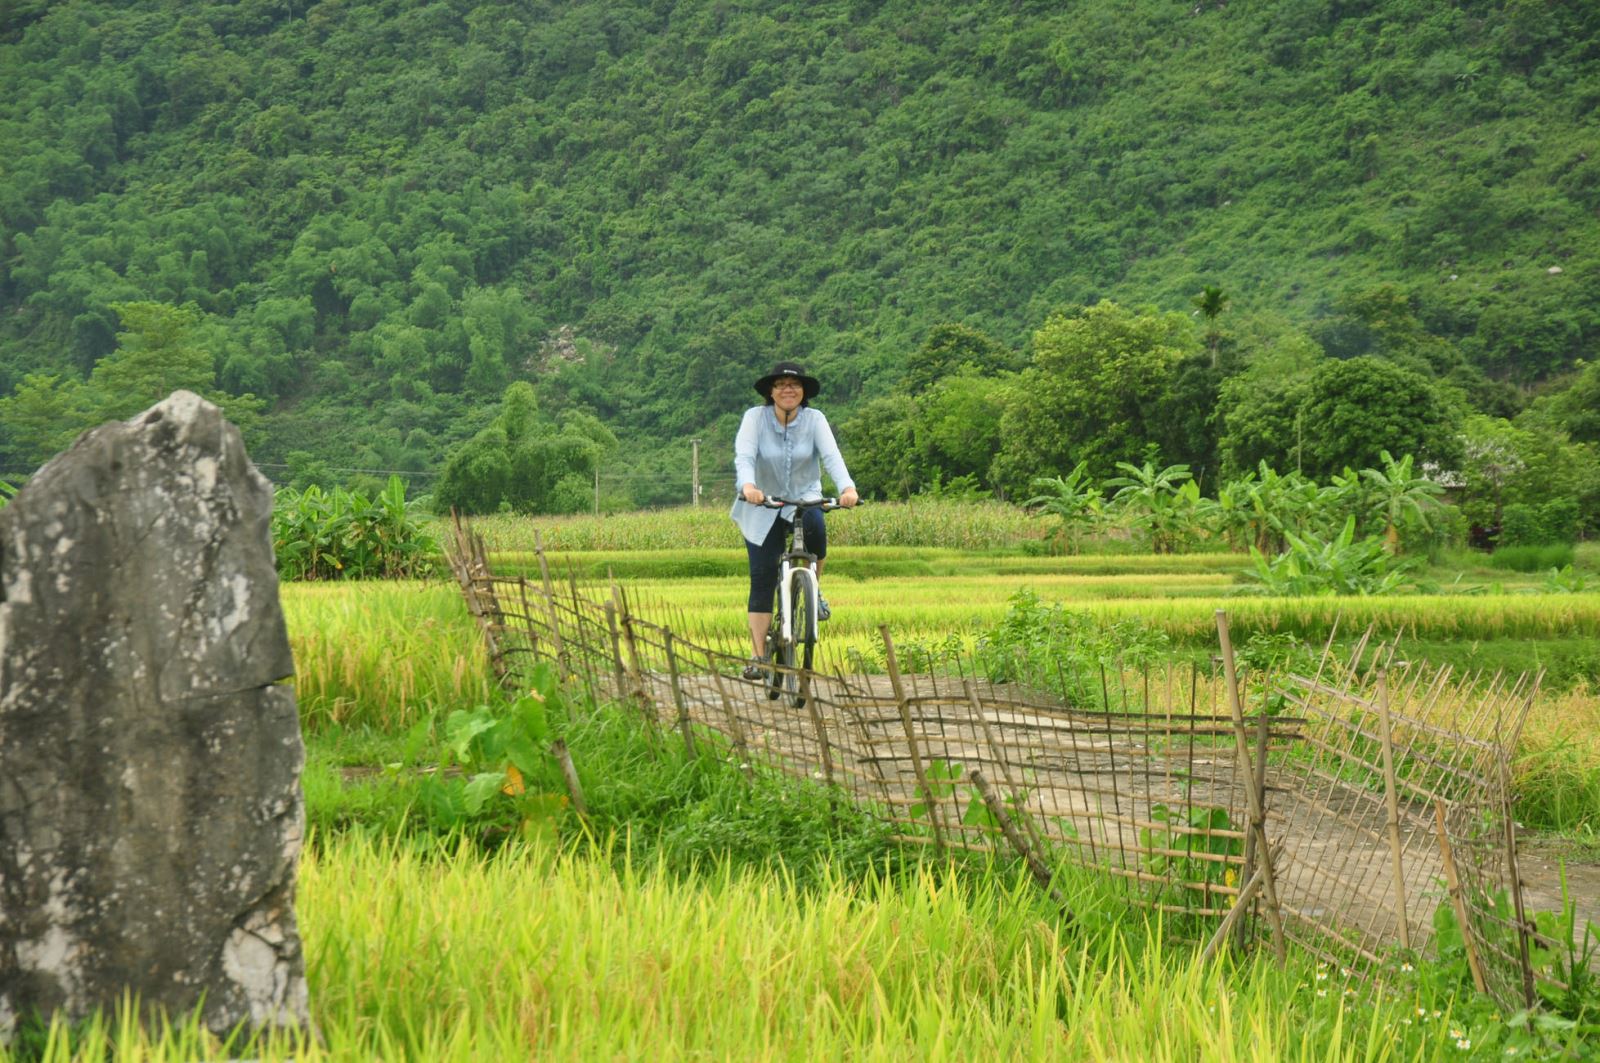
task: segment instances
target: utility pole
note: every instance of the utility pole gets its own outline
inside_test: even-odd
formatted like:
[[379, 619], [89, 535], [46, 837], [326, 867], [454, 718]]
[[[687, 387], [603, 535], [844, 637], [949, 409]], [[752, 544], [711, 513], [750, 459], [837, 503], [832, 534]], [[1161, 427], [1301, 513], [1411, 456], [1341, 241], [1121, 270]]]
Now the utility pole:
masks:
[[700, 497], [701, 493], [699, 471], [699, 449], [701, 441], [698, 437], [691, 440], [692, 446], [692, 505], [698, 507], [700, 503]]

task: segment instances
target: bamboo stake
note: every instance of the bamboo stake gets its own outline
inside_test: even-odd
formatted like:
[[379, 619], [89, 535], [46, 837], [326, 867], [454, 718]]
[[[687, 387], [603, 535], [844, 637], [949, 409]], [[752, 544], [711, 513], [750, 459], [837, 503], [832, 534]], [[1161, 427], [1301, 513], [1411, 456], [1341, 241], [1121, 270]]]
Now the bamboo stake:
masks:
[[548, 561], [544, 551], [541, 532], [535, 530], [536, 555], [540, 569], [544, 600], [549, 619], [551, 638], [555, 647], [557, 658], [561, 661], [564, 672], [570, 672], [567, 662], [565, 648], [555, 602], [555, 593], [549, 570]]
[[1486, 983], [1479, 959], [1464, 897], [1447, 831], [1444, 801], [1436, 801], [1434, 805], [1438, 838], [1442, 862], [1446, 875], [1448, 889], [1464, 945], [1469, 966], [1477, 993], [1487, 993]]
[[1387, 834], [1391, 855], [1394, 897], [1401, 947], [1409, 950], [1411, 946], [1406, 894], [1403, 870], [1403, 848], [1400, 836], [1398, 802], [1398, 790], [1394, 765], [1394, 750], [1392, 720], [1390, 711], [1387, 670], [1378, 672], [1378, 687], [1377, 696], [1381, 726], [1382, 756], [1387, 814]]
[[[1268, 917], [1272, 928], [1275, 952], [1281, 965], [1287, 959], [1281, 911], [1273, 874], [1272, 861], [1264, 830], [1264, 818], [1260, 797], [1252, 786], [1247, 785], [1245, 789], [1252, 830], [1257, 836], [1262, 852], [1268, 855], [1262, 866], [1264, 878], [1262, 887], [1268, 900]], [[1218, 609], [1215, 614], [1218, 629], [1230, 709], [1234, 721], [1237, 758], [1248, 774], [1250, 760], [1237, 679], [1236, 665], [1230, 636], [1226, 611]]]
[[1215, 955], [1222, 943], [1236, 927], [1242, 925], [1242, 916], [1254, 899], [1256, 893], [1262, 889], [1271, 877], [1271, 868], [1282, 850], [1282, 842], [1275, 851], [1268, 856], [1240, 891], [1234, 903], [1202, 951], [1200, 963], [1205, 964]]
[[[888, 781], [881, 764], [874, 754], [874, 743], [861, 714], [841, 706], [842, 711], [848, 711], [860, 734], [862, 745], [858, 760], [867, 762], [876, 779], [886, 809], [891, 807], [892, 801]], [[840, 681], [843, 686], [843, 678], [841, 674]]]
[[1005, 838], [1024, 861], [1035, 880], [1068, 919], [1075, 918], [1065, 900], [1053, 884], [1053, 877], [1047, 865], [1029, 846], [1012, 822], [1006, 811], [1003, 800], [980, 770], [974, 769], [968, 776], [978, 790], [990, 814], [998, 823]]
[[696, 751], [688, 709], [683, 693], [674, 645], [674, 637], [670, 628], [664, 628], [663, 632], [665, 652], [668, 666], [671, 690], [677, 713], [677, 721], [688, 755], [693, 759], [696, 755]]
[[900, 712], [903, 726], [910, 747], [914, 771], [927, 808], [935, 846], [943, 854], [945, 843], [939, 808], [924, 768], [911, 715], [888, 626], [884, 624], [879, 627], [885, 650], [886, 667]]
[[[1002, 778], [1016, 800], [1020, 800], [1021, 788], [1012, 776], [1003, 749], [996, 739], [972, 679], [968, 678], [962, 681], [973, 714], [977, 720], [989, 746], [994, 753]], [[1031, 816], [1023, 815], [1022, 821], [1033, 845], [1040, 853], [1048, 850]]]
[[630, 675], [634, 685], [633, 697], [639, 710], [645, 717], [653, 733], [657, 722], [653, 701], [647, 692], [642, 672], [641, 661], [633, 626], [633, 619], [629, 611], [626, 596], [619, 593], [617, 599], [620, 612], [620, 625], [624, 645], [627, 652]]
[[1505, 825], [1506, 850], [1509, 884], [1516, 920], [1524, 1004], [1531, 1009], [1537, 1002], [1533, 970], [1530, 957], [1528, 928], [1516, 851], [1516, 826], [1513, 815], [1509, 764], [1502, 758], [1502, 806]]
[[[809, 680], [802, 680], [808, 684], [802, 688], [806, 692], [805, 702], [819, 745], [820, 755], [826, 783], [831, 790], [835, 782], [833, 760], [830, 749], [830, 743], [821, 714], [816, 704], [816, 699], [810, 696]], [[805, 670], [804, 676], [809, 676], [809, 670]]]
[[726, 719], [733, 748], [741, 771], [747, 779], [752, 777], [747, 745], [743, 729], [711, 650], [706, 648], [705, 654], [709, 671], [713, 678]]
[[[1266, 813], [1266, 791], [1265, 780], [1269, 733], [1269, 720], [1264, 710], [1258, 717], [1255, 769], [1253, 784], [1261, 805], [1263, 817]], [[1246, 880], [1253, 877], [1255, 866], [1256, 831], [1247, 832], [1245, 842], [1244, 863], [1241, 875]], [[1243, 948], [1246, 924], [1242, 918], [1237, 923], [1237, 937], [1236, 946]]]
[[563, 739], [556, 739], [551, 746], [551, 752], [557, 761], [574, 809], [587, 828], [590, 823], [590, 816], [575, 767], [566, 743]]
[[608, 631], [613, 669], [613, 677], [615, 685], [614, 696], [621, 701], [626, 698], [626, 681], [620, 645], [620, 636], [616, 616], [616, 607], [614, 601], [609, 601], [604, 604], [604, 609]]

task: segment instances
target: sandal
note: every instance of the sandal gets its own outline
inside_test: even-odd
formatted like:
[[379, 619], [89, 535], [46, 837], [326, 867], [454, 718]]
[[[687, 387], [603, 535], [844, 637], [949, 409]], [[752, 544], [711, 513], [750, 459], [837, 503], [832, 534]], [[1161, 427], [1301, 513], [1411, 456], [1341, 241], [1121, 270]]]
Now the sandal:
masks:
[[754, 681], [760, 681], [766, 678], [770, 665], [770, 655], [758, 655], [752, 657], [744, 667], [742, 673], [744, 679]]

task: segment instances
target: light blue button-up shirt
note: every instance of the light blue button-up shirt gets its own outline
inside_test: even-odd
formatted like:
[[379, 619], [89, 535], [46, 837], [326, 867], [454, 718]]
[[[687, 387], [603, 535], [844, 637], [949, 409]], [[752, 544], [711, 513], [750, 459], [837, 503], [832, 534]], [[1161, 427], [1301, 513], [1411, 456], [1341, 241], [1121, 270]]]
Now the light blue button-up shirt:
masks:
[[778, 515], [792, 521], [796, 511], [792, 506], [777, 510], [744, 502], [741, 491], [745, 483], [754, 483], [765, 495], [794, 500], [821, 498], [821, 470], [824, 466], [839, 493], [854, 486], [825, 415], [812, 407], [801, 407], [788, 425], [780, 423], [772, 406], [762, 405], [746, 410], [735, 440], [736, 499], [730, 514], [747, 541], [759, 545], [764, 541]]

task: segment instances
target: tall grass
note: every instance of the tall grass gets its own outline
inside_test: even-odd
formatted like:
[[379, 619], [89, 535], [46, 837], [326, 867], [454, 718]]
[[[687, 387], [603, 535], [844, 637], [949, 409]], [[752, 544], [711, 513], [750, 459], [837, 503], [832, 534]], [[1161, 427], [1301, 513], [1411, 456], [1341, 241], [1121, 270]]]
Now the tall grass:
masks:
[[265, 1060], [480, 1059], [816, 1059], [1439, 1060], [1464, 1058], [1463, 1041], [1488, 1048], [1501, 1034], [1485, 1017], [1470, 1025], [1451, 1011], [1452, 995], [1419, 984], [1370, 998], [1296, 958], [1282, 971], [1267, 963], [1199, 962], [1194, 951], [1164, 948], [1162, 935], [1089, 880], [1062, 882], [1080, 921], [1067, 929], [1041, 904], [1033, 884], [999, 873], [977, 880], [931, 868], [906, 881], [834, 882], [801, 892], [776, 873], [676, 876], [659, 870], [513, 847], [491, 857], [465, 847], [441, 853], [349, 837], [302, 860], [299, 907], [318, 1040], [268, 1039], [256, 1044], [206, 1045], [203, 1037], [116, 1036], [115, 1020], [93, 1025], [72, 1038], [59, 1026], [41, 1058], [46, 1063], [114, 1057], [161, 1060], [248, 1056]]
[[1517, 802], [1517, 818], [1530, 829], [1572, 832], [1600, 841], [1600, 694], [1583, 685], [1563, 693], [1546, 696], [1537, 704], [1528, 721], [1513, 769]]
[[468, 707], [487, 701], [492, 687], [484, 645], [454, 583], [408, 581], [353, 584], [282, 584], [281, 596], [296, 666], [295, 686], [302, 720], [309, 732], [356, 726], [397, 732], [443, 708]]

